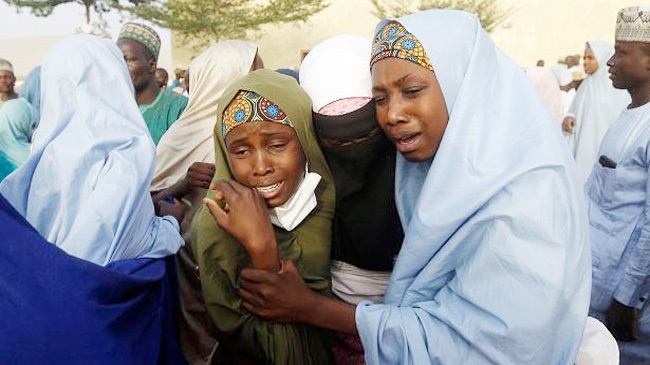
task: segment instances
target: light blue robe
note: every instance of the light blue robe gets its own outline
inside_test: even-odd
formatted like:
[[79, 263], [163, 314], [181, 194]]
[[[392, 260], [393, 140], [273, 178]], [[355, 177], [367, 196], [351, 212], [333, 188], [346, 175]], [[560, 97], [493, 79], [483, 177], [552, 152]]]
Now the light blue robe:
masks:
[[71, 255], [101, 265], [132, 258], [162, 258], [176, 253], [183, 243], [176, 220], [171, 217], [160, 218], [155, 216], [149, 189], [154, 168], [155, 148], [134, 98], [134, 91], [122, 53], [113, 42], [88, 35], [76, 35], [65, 38], [50, 50], [42, 65], [42, 95], [46, 95], [41, 104], [41, 120], [33, 141], [32, 153], [26, 162], [0, 184], [0, 192], [11, 204], [47, 240]]
[[[475, 17], [459, 11], [431, 10], [397, 19], [400, 23], [420, 40], [429, 56], [451, 115], [441, 144], [433, 161], [418, 163], [407, 162], [400, 154], [396, 168], [396, 201], [406, 235], [383, 304], [362, 303], [357, 306], [356, 321], [368, 364], [573, 364], [583, 334], [589, 303], [591, 268], [587, 218], [582, 194], [576, 182], [576, 169], [566, 145], [552, 122], [544, 104], [520, 68], [497, 49]], [[377, 29], [381, 29], [388, 21], [382, 21]]]
[[7, 101], [0, 110], [0, 155], [2, 157], [0, 170], [5, 171], [0, 173], [0, 182], [6, 176], [4, 173], [13, 171], [24, 162], [28, 158], [30, 150], [30, 143], [37, 119], [37, 113], [27, 100], [20, 98]]
[[[616, 168], [608, 168], [596, 163], [585, 187], [591, 231], [593, 266], [593, 284], [591, 306], [592, 315], [602, 320], [613, 298], [623, 304], [640, 310], [640, 333], [645, 341], [645, 359], [650, 362], [650, 279], [650, 209], [650, 133], [650, 102], [637, 108], [624, 110], [606, 134], [597, 156], [606, 156], [617, 164]], [[621, 348], [621, 353], [626, 356], [627, 348]]]

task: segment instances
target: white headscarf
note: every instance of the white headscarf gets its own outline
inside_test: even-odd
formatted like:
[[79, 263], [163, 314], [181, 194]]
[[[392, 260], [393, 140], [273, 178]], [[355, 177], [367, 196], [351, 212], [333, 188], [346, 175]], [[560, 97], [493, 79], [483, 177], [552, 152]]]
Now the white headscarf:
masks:
[[74, 256], [102, 265], [122, 259], [146, 257], [157, 258], [175, 254], [183, 243], [174, 220], [157, 218], [149, 192], [155, 152], [154, 145], [134, 98], [134, 91], [122, 53], [111, 41], [88, 35], [74, 35], [66, 38], [53, 47], [42, 64], [41, 113], [40, 125], [33, 142], [32, 152], [25, 164], [4, 180], [0, 186], [0, 192], [36, 229], [44, 238]]
[[237, 40], [226, 40], [215, 44], [193, 59], [189, 67], [190, 87], [188, 105], [180, 117], [163, 136], [157, 146], [156, 168], [151, 190], [158, 191], [169, 187], [184, 178], [190, 166], [195, 162], [215, 163], [215, 152], [213, 134], [219, 100], [224, 90], [235, 81], [249, 72], [257, 52], [257, 46], [251, 43]]
[[561, 123], [563, 115], [561, 90], [560, 90], [559, 85], [553, 73], [550, 69], [543, 67], [532, 67], [525, 70], [528, 77], [539, 93], [547, 107], [549, 112], [556, 123], [556, 125]]
[[[537, 93], [520, 68], [496, 47], [475, 16], [460, 11], [430, 10], [397, 19], [401, 24], [420, 41], [431, 61], [449, 112], [449, 121], [434, 160], [411, 163], [398, 154], [396, 170], [396, 202], [405, 233], [405, 238], [390, 280], [383, 304], [362, 303], [357, 306], [356, 321], [368, 364], [572, 364], [582, 336], [589, 306], [591, 271], [588, 223], [582, 193], [575, 181], [575, 168], [568, 150]], [[388, 23], [385, 19], [378, 26], [378, 32]]]
[[[310, 96], [313, 106], [313, 111], [317, 112], [322, 108], [332, 102], [348, 98], [368, 98], [372, 97], [370, 74], [367, 70], [372, 43], [370, 39], [353, 35], [340, 35], [328, 39], [320, 43], [310, 51], [303, 61], [300, 68], [300, 84]], [[357, 72], [357, 65], [364, 65], [366, 72]], [[359, 49], [364, 49], [368, 52], [360, 56]], [[303, 78], [303, 74], [309, 76]]]
[[587, 41], [598, 62], [598, 69], [594, 74], [588, 75], [579, 87], [568, 112], [575, 117], [576, 125], [573, 137], [570, 141], [578, 170], [579, 181], [583, 186], [597, 160], [598, 150], [606, 132], [622, 111], [632, 101], [626, 90], [615, 89], [609, 77], [607, 62], [614, 52], [614, 47], [604, 41]]

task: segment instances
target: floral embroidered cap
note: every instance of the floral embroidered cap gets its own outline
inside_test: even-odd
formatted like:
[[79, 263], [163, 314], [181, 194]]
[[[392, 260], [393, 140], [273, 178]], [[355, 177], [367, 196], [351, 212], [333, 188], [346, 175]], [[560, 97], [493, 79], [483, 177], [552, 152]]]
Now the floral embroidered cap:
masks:
[[269, 121], [281, 123], [289, 126], [293, 128], [293, 124], [282, 110], [276, 104], [269, 100], [252, 91], [240, 90], [226, 108], [223, 113], [222, 134], [224, 138], [229, 132], [237, 126], [249, 122]]
[[372, 49], [371, 67], [375, 62], [388, 57], [395, 57], [413, 62], [433, 72], [433, 68], [425, 51], [422, 45], [416, 37], [410, 33], [397, 21], [391, 21], [379, 32], [374, 37]]

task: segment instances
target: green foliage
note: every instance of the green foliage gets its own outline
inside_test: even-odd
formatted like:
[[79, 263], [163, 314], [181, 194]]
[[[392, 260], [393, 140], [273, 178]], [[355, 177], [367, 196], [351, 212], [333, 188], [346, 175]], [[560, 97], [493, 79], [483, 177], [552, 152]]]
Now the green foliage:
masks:
[[329, 6], [322, 0], [272, 0], [266, 1], [252, 0], [150, 0], [134, 5], [121, 5], [119, 0], [110, 0], [111, 7], [125, 11], [138, 18], [145, 19], [156, 25], [177, 31], [184, 43], [189, 44], [195, 49], [199, 49], [214, 41], [226, 38], [249, 38], [259, 32], [262, 25], [272, 23], [283, 23], [299, 21], [306, 21], [310, 16]]
[[381, 19], [385, 18], [394, 17], [400, 17], [414, 12], [413, 4], [413, 0], [370, 0], [375, 8], [375, 12], [372, 14]]
[[493, 31], [496, 27], [504, 22], [512, 12], [512, 8], [502, 9], [498, 4], [498, 0], [421, 0], [419, 6], [416, 7], [413, 0], [371, 0], [376, 10], [375, 15], [381, 18], [402, 16], [418, 10], [423, 10], [435, 8], [448, 9], [456, 9], [465, 11], [473, 14], [477, 16], [483, 27], [488, 32]]
[[86, 21], [89, 22], [89, 11], [90, 7], [94, 4], [95, 0], [4, 0], [5, 2], [18, 8], [30, 8], [32, 13], [37, 16], [45, 17], [50, 15], [55, 7], [62, 4], [74, 2], [86, 6]]

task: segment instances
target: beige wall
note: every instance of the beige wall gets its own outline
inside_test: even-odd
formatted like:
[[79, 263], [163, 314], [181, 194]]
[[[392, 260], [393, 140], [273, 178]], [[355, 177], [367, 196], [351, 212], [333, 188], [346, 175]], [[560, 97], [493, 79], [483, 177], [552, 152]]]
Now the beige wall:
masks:
[[512, 7], [513, 11], [512, 15], [496, 30], [492, 34], [493, 39], [505, 52], [517, 62], [525, 67], [534, 66], [537, 59], [545, 59], [547, 66], [556, 62], [558, 57], [578, 53], [583, 54], [585, 41], [599, 39], [607, 41], [613, 44], [616, 18], [617, 13], [622, 7], [643, 4], [637, 0], [501, 0], [502, 5]]
[[[613, 43], [615, 19], [617, 11], [622, 7], [639, 4], [638, 0], [499, 0], [504, 8], [510, 7], [513, 11], [510, 17], [492, 33], [493, 39], [506, 53], [522, 66], [533, 66], [538, 59], [544, 59], [548, 65], [555, 63], [558, 57], [583, 52], [584, 42], [591, 39], [602, 39]], [[260, 52], [268, 68], [299, 67], [301, 50], [309, 49], [321, 41], [331, 36], [346, 33], [371, 37], [378, 19], [370, 12], [374, 10], [370, 0], [329, 0], [330, 6], [312, 17], [305, 23], [266, 26], [264, 35], [255, 41], [260, 45]], [[173, 62], [176, 67], [185, 67], [194, 53], [174, 47]]]

